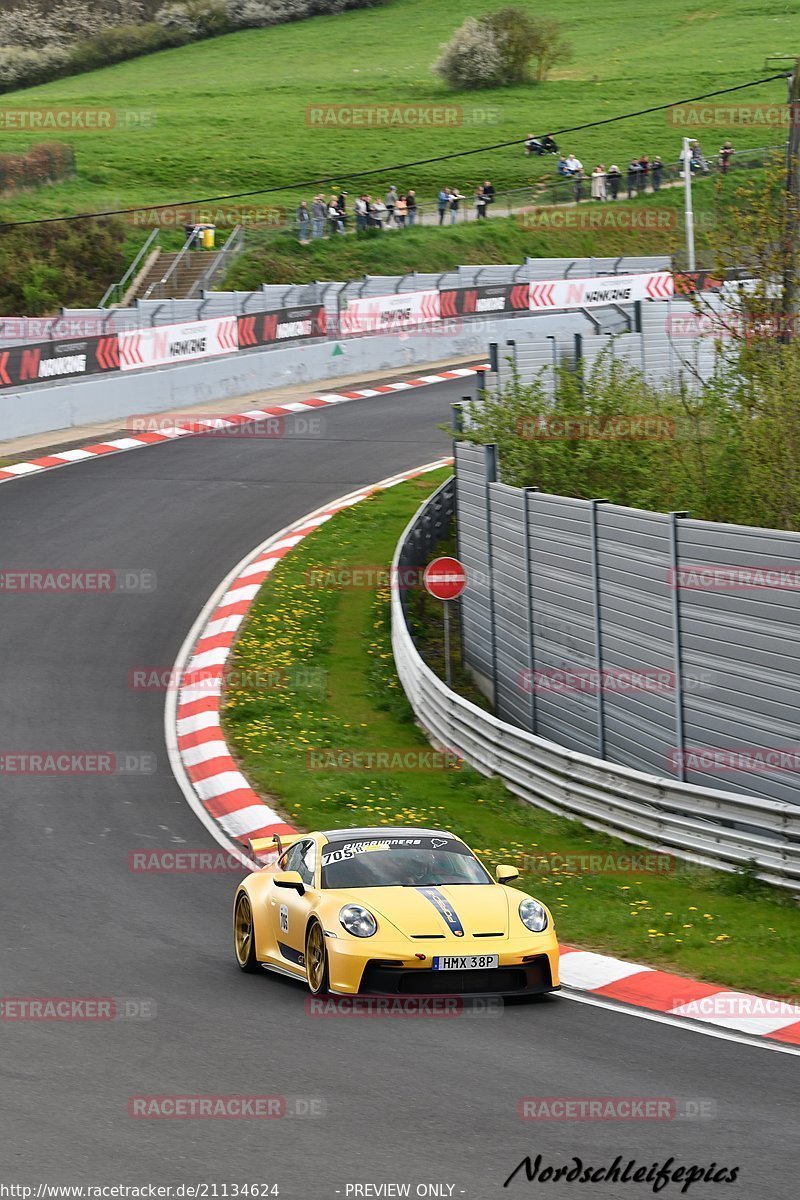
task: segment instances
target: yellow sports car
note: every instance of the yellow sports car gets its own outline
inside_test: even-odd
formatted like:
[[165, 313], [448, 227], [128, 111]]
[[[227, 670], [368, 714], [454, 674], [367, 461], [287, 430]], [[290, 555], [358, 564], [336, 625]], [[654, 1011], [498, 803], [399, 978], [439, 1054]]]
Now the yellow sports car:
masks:
[[246, 973], [268, 969], [307, 982], [312, 993], [403, 995], [522, 995], [546, 992], [558, 988], [558, 945], [551, 915], [542, 903], [507, 885], [520, 874], [513, 866], [498, 866], [494, 880], [464, 842], [449, 832], [412, 828], [355, 828], [252, 841], [251, 850], [256, 857], [277, 849], [277, 861], [250, 874], [237, 888], [234, 905], [234, 942], [238, 965]]

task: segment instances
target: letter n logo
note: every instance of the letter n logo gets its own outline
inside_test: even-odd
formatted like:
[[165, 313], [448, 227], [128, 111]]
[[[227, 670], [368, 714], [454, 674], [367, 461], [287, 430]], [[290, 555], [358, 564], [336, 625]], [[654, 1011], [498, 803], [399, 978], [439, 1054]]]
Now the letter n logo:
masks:
[[31, 349], [23, 349], [21, 358], [20, 371], [20, 378], [22, 381], [29, 380], [34, 380], [38, 378], [40, 355], [40, 348], [33, 348]]
[[156, 360], [164, 359], [167, 357], [168, 345], [168, 335], [164, 333], [156, 333], [154, 336], [154, 355]]
[[566, 306], [576, 305], [581, 306], [583, 302], [585, 286], [583, 282], [570, 283], [567, 290]]

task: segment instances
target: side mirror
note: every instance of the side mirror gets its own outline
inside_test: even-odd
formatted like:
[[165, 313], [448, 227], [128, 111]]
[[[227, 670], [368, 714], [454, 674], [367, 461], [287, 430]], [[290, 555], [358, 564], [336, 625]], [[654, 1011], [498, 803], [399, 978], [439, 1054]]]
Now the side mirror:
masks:
[[505, 884], [519, 878], [519, 871], [516, 867], [509, 865], [498, 865], [495, 872], [498, 883]]
[[275, 874], [273, 881], [276, 887], [292, 889], [296, 890], [299, 895], [303, 895], [305, 891], [305, 885], [298, 871], [280, 871]]

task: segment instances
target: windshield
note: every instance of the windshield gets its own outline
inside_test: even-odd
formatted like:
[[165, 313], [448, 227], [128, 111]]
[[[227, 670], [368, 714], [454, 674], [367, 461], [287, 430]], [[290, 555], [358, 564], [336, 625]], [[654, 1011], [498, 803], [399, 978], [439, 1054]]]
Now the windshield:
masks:
[[492, 884], [492, 879], [467, 847], [456, 838], [440, 837], [362, 839], [329, 843], [322, 852], [322, 888], [357, 888], [391, 886], [421, 887], [426, 886]]

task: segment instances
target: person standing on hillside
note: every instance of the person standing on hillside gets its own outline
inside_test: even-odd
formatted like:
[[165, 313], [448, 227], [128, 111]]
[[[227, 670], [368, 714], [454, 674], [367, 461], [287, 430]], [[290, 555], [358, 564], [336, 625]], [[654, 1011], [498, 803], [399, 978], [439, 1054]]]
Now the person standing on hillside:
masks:
[[406, 195], [406, 201], [408, 217], [408, 223], [409, 227], [415, 225], [417, 213], [417, 204], [415, 192], [412, 188]]
[[475, 197], [476, 219], [482, 219], [486, 218], [486, 213], [487, 203], [483, 187], [479, 186], [475, 192]]
[[368, 209], [366, 197], [363, 193], [356, 200], [354, 204], [356, 227], [356, 232], [362, 232], [367, 229], [368, 221]]
[[398, 195], [396, 185], [391, 185], [388, 189], [385, 195], [386, 217], [386, 224], [388, 228], [393, 222]]
[[299, 205], [296, 211], [296, 220], [299, 236], [299, 240], [301, 244], [308, 244], [309, 240], [309, 233], [311, 225], [311, 219], [306, 200], [302, 200]]
[[655, 156], [652, 164], [651, 171], [652, 185], [654, 193], [660, 191], [663, 168], [663, 163], [660, 156]]
[[483, 187], [483, 193], [486, 198], [487, 206], [493, 204], [495, 199], [495, 189], [490, 180], [485, 180]]
[[616, 164], [612, 164], [609, 168], [607, 174], [607, 179], [608, 189], [612, 200], [617, 200], [621, 177], [621, 173], [619, 168]]
[[406, 224], [406, 220], [408, 211], [408, 204], [406, 194], [399, 194], [395, 209], [395, 221], [398, 228], [404, 228]]
[[440, 191], [437, 198], [437, 205], [439, 217], [439, 225], [441, 226], [444, 222], [444, 218], [449, 204], [450, 194], [450, 189], [444, 186]]
[[650, 161], [647, 154], [643, 153], [639, 160], [640, 171], [639, 176], [639, 191], [646, 192], [647, 188], [647, 179], [650, 172]]
[[638, 190], [638, 181], [640, 169], [640, 164], [638, 159], [633, 159], [629, 162], [627, 174], [627, 193], [628, 199], [631, 199]]
[[598, 164], [592, 173], [591, 180], [591, 197], [595, 200], [605, 201], [607, 199], [606, 180], [606, 172], [603, 164]]
[[460, 193], [456, 187], [450, 190], [449, 210], [450, 208], [450, 223], [455, 224], [457, 220], [460, 201], [466, 198]]
[[311, 210], [312, 224], [312, 239], [322, 238], [324, 234], [326, 212], [326, 208], [323, 195], [319, 194], [314, 197]]
[[730, 167], [732, 158], [735, 152], [730, 141], [728, 139], [720, 149], [719, 154], [720, 169], [722, 174], [726, 174]]

